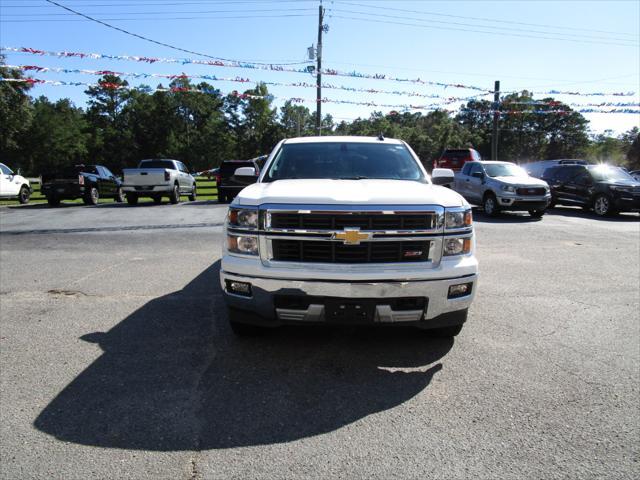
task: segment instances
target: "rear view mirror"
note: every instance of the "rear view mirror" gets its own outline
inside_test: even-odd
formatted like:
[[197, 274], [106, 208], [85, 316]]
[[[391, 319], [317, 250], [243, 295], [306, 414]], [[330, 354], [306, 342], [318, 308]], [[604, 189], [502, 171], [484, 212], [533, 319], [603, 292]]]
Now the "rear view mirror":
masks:
[[245, 177], [256, 177], [257, 175], [256, 171], [254, 167], [241, 167], [237, 169], [236, 169], [234, 173], [234, 176]]
[[435, 168], [432, 172], [432, 183], [436, 185], [445, 185], [450, 184], [454, 182], [454, 174], [453, 170], [449, 169], [439, 168]]

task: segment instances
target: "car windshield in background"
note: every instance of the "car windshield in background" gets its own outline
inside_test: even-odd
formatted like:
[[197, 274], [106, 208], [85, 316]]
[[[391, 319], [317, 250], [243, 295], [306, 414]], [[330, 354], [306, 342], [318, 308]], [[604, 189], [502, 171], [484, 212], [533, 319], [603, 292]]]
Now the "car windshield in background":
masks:
[[620, 168], [616, 167], [604, 166], [596, 165], [598, 166], [594, 166], [588, 167], [593, 177], [597, 181], [613, 181], [636, 182], [634, 178], [626, 172]]
[[528, 176], [525, 170], [518, 166], [509, 164], [485, 164], [485, 170], [488, 176], [492, 177], [507, 176], [516, 176], [514, 177]]
[[140, 168], [154, 168], [173, 169], [174, 165], [172, 161], [168, 160], [146, 160], [140, 162]]
[[376, 179], [385, 179], [427, 181], [417, 163], [407, 148], [401, 144], [368, 143], [352, 142], [316, 143], [284, 144], [276, 156], [263, 180], [265, 182], [287, 179], [341, 179], [345, 180]]

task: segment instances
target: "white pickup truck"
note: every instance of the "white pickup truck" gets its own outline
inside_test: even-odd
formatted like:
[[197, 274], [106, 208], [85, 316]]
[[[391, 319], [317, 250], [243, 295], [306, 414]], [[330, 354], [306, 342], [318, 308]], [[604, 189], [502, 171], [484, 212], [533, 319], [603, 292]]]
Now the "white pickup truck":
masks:
[[169, 159], [149, 159], [140, 161], [137, 169], [123, 169], [123, 184], [122, 189], [126, 196], [127, 202], [131, 205], [137, 204], [139, 197], [151, 197], [155, 203], [160, 204], [163, 196], [168, 196], [172, 204], [179, 203], [181, 195], [189, 195], [189, 201], [195, 201], [197, 196], [197, 190], [195, 178], [189, 172], [186, 166], [180, 161]]
[[[229, 207], [225, 229], [220, 278], [232, 330], [238, 335], [255, 334], [266, 328], [289, 324], [396, 324], [413, 325], [447, 337], [460, 332], [475, 294], [478, 271], [471, 208], [461, 195], [439, 185], [453, 181], [452, 170], [435, 169], [431, 180], [416, 155], [405, 142], [392, 139], [360, 137], [307, 137], [281, 141], [270, 155], [257, 183], [243, 189]], [[256, 175], [251, 166], [237, 169], [235, 175]]]

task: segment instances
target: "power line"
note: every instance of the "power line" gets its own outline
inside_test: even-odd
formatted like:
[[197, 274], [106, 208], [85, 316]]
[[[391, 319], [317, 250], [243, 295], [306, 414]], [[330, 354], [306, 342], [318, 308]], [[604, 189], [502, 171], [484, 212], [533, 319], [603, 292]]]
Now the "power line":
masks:
[[580, 43], [612, 45], [630, 47], [637, 47], [637, 45], [609, 42], [569, 39], [567, 38], [540, 36], [512, 33], [504, 33], [489, 31], [478, 30], [449, 27], [441, 27], [429, 25], [403, 22], [389, 21], [371, 19], [367, 18], [336, 15], [330, 15], [333, 18], [368, 22], [372, 23], [391, 24], [441, 30], [453, 31], [460, 31], [484, 34], [499, 36], [510, 36], [527, 38], [566, 41]]
[[[379, 14], [371, 13], [349, 10], [335, 9], [336, 12], [354, 14], [364, 15], [381, 18], [390, 18], [404, 20], [409, 20], [423, 22], [462, 26], [482, 28], [494, 28], [489, 26], [465, 23], [445, 21], [419, 19], [403, 16], [399, 16], [384, 14]], [[631, 42], [631, 40], [627, 39], [608, 37], [593, 35], [575, 34], [555, 32], [547, 32], [539, 30], [529, 30], [528, 33], [536, 33], [546, 35], [558, 35], [582, 38], [588, 38], [610, 40], [625, 42]], [[517, 27], [501, 27], [501, 32], [505, 30], [521, 32], [523, 28]]]
[[[241, 19], [264, 18], [278, 18], [301, 17], [314, 17], [314, 14], [280, 14], [276, 15], [253, 15], [231, 16], [207, 16], [183, 17], [127, 18], [105, 18], [99, 19], [105, 21], [156, 21], [179, 20], [208, 20]], [[82, 19], [44, 19], [22, 20], [0, 20], [0, 23], [36, 23], [47, 22], [51, 23], [68, 22], [76, 23], [86, 21]], [[302, 62], [288, 63], [280, 63], [280, 65], [310, 63], [307, 61]], [[270, 64], [275, 62], [269, 62]]]
[[[119, 13], [111, 12], [92, 12], [92, 15], [142, 15], [195, 14], [228, 13], [243, 13], [235, 9], [233, 10], [206, 10], [174, 11], [135, 12], [123, 12]], [[297, 11], [315, 11], [315, 8], [289, 8], [287, 9], [280, 8], [276, 9], [258, 9], [246, 10], [247, 13], [268, 12], [280, 12], [278, 13]], [[38, 17], [53, 16], [57, 17], [62, 16], [75, 16], [70, 13], [36, 13], [34, 14], [4, 14], [5, 17]]]
[[[44, 0], [50, 3], [84, 18], [120, 32], [143, 40], [152, 43], [174, 50], [216, 60], [231, 61], [238, 61], [236, 60], [226, 59], [221, 57], [217, 57], [207, 54], [179, 47], [152, 39], [141, 35], [115, 26], [82, 13], [60, 4], [52, 0]], [[308, 63], [306, 62], [296, 62], [295, 64]]]
[[[545, 24], [529, 23], [507, 20], [478, 17], [456, 15], [431, 12], [394, 8], [385, 6], [384, 11], [395, 11], [409, 13], [416, 13], [426, 15], [438, 16], [482, 21], [487, 22], [501, 23], [548, 28], [569, 30], [595, 32], [602, 33], [608, 33], [618, 35], [624, 35], [636, 38], [639, 37], [637, 33], [633, 34], [629, 33], [599, 30], [588, 28], [582, 28], [562, 26]], [[366, 8], [371, 8], [372, 6], [358, 3], [336, 0], [336, 2], [346, 5], [365, 7]], [[378, 9], [383, 8], [384, 7], [373, 6]]]

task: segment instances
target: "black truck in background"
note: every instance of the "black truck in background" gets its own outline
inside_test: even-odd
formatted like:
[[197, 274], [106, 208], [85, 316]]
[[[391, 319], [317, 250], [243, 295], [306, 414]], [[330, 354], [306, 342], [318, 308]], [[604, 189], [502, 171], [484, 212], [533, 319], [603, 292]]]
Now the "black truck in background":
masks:
[[58, 206], [62, 200], [72, 200], [81, 198], [86, 205], [96, 205], [100, 197], [107, 198], [112, 198], [117, 202], [124, 202], [124, 195], [122, 189], [122, 182], [111, 172], [106, 167], [99, 165], [77, 165], [58, 172], [54, 172], [42, 175], [41, 193], [46, 197], [49, 206]]
[[[221, 163], [218, 171], [214, 173], [216, 180], [218, 195], [219, 203], [230, 203], [240, 191], [249, 185], [256, 182], [266, 162], [268, 155], [263, 155], [247, 160], [226, 160]], [[253, 167], [256, 175], [249, 177], [241, 177], [235, 175], [235, 171], [242, 167]]]

